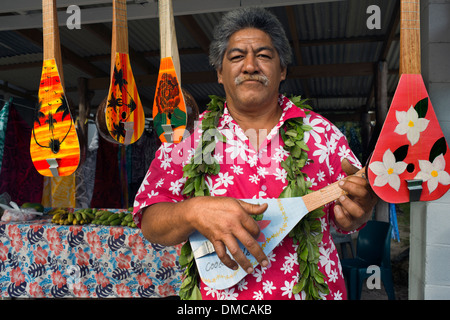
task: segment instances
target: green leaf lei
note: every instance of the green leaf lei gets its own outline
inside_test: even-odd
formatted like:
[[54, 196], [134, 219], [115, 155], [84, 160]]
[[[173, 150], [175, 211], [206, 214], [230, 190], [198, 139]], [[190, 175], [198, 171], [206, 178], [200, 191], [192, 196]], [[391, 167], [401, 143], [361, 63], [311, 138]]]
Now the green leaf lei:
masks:
[[[294, 244], [298, 244], [297, 251], [299, 266], [299, 281], [293, 287], [294, 294], [304, 291], [307, 299], [317, 300], [330, 292], [325, 281], [325, 276], [319, 271], [318, 264], [320, 255], [319, 245], [322, 240], [321, 223], [318, 219], [324, 216], [323, 208], [319, 208], [307, 214], [291, 231], [289, 235], [293, 240]], [[208, 105], [209, 112], [205, 114], [201, 124], [203, 132], [203, 137], [196, 149], [190, 163], [183, 168], [185, 178], [187, 178], [183, 193], [190, 197], [211, 195], [205, 180], [206, 174], [217, 175], [220, 170], [220, 164], [213, 158], [216, 142], [216, 138], [220, 141], [225, 142], [225, 138], [217, 129], [219, 121], [224, 111], [224, 99], [217, 96], [210, 96], [211, 101]], [[300, 171], [307, 162], [309, 149], [304, 141], [304, 132], [313, 129], [304, 124], [301, 117], [287, 120], [279, 131], [285, 144], [284, 149], [289, 152], [289, 156], [280, 164], [287, 172], [288, 184], [279, 197], [299, 197], [311, 192], [311, 182], [306, 180], [306, 175]], [[199, 287], [199, 276], [192, 250], [188, 240], [182, 247], [179, 259], [180, 267], [185, 268], [179, 293], [181, 300], [197, 300], [202, 298]], [[297, 107], [311, 109], [305, 104], [306, 99], [302, 100], [299, 95], [289, 98]]]

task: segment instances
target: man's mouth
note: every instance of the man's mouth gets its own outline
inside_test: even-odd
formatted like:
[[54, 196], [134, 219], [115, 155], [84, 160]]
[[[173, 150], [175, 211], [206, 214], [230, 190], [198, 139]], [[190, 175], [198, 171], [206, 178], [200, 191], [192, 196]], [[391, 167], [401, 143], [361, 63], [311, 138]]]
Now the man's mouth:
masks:
[[239, 76], [235, 78], [235, 84], [238, 85], [239, 85], [247, 81], [255, 81], [259, 82], [265, 86], [268, 86], [269, 82], [269, 80], [266, 76], [262, 75], [242, 75], [244, 76]]

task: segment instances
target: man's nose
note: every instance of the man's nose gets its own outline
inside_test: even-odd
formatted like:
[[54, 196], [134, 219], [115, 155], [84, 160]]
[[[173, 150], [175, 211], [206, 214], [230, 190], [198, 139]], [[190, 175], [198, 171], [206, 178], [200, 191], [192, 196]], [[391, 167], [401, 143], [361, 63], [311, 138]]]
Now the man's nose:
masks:
[[257, 73], [259, 72], [259, 68], [257, 60], [255, 55], [251, 54], [248, 54], [244, 60], [243, 73], [252, 74]]

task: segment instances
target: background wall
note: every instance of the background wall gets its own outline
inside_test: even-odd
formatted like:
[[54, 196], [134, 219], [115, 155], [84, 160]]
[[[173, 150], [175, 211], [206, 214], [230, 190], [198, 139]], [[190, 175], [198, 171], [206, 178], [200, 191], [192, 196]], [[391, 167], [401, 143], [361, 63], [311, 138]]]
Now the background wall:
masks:
[[[409, 299], [450, 299], [450, 191], [440, 199], [430, 202], [417, 202], [411, 204], [411, 218], [409, 286]], [[422, 74], [434, 109], [448, 144], [450, 140], [450, 55], [450, 0], [421, 0], [421, 24]]]

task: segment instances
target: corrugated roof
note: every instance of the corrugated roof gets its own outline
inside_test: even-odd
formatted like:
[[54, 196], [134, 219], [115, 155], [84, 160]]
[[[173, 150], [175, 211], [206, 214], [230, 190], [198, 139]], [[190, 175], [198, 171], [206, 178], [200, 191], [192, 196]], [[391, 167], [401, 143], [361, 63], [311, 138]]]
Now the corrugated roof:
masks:
[[[306, 1], [299, 1], [291, 5], [295, 18], [296, 30], [300, 44], [302, 64], [306, 66], [353, 63], [376, 63], [382, 54], [383, 42], [387, 37], [397, 1], [387, 0], [350, 0], [301, 4]], [[290, 78], [286, 81], [282, 88], [286, 94], [311, 94], [311, 102], [317, 110], [335, 111], [350, 110], [357, 110], [366, 105], [373, 85], [373, 74], [355, 76], [313, 77], [308, 79]], [[39, 63], [42, 58], [42, 48], [13, 31], [0, 31], [0, 79], [22, 88], [29, 94], [36, 95], [40, 73]], [[82, 26], [81, 30], [60, 27], [61, 44], [70, 50], [76, 55], [101, 71], [108, 77], [110, 66], [110, 43], [92, 32], [90, 28], [103, 27], [97, 30], [111, 30], [111, 23], [105, 22], [97, 25]], [[136, 52], [156, 71], [159, 67], [159, 22], [157, 18], [128, 20], [129, 45]], [[182, 72], [189, 73], [212, 71], [206, 53], [202, 51], [201, 46], [180, 19], [175, 17]], [[207, 103], [209, 94], [223, 94], [223, 89], [215, 82], [183, 83], [200, 104]], [[77, 104], [77, 85], [78, 77], [92, 78], [92, 76], [76, 67], [72, 62], [63, 57], [66, 87]], [[211, 12], [191, 15], [205, 38], [211, 40], [214, 28], [224, 12]], [[398, 79], [395, 72], [398, 68], [399, 42], [394, 40], [387, 55], [388, 67], [392, 73], [388, 78], [389, 93], [394, 92]], [[381, 30], [368, 30], [366, 23], [369, 16], [366, 11], [370, 5], [376, 5], [380, 8]], [[278, 16], [285, 28], [290, 41], [294, 41], [289, 27], [287, 9], [281, 5], [268, 9]], [[138, 88], [142, 100], [153, 101], [154, 85], [147, 84]], [[139, 62], [131, 60], [133, 70], [138, 75], [145, 75], [147, 72]], [[92, 102], [95, 107], [104, 97], [106, 88], [101, 88], [95, 95]], [[16, 65], [14, 72], [2, 66]], [[298, 64], [298, 59], [294, 59], [294, 66]], [[35, 67], [29, 64], [35, 62]], [[89, 8], [97, 6], [92, 4]]]

